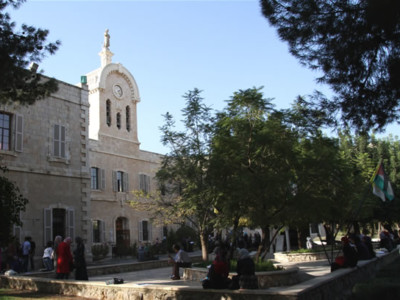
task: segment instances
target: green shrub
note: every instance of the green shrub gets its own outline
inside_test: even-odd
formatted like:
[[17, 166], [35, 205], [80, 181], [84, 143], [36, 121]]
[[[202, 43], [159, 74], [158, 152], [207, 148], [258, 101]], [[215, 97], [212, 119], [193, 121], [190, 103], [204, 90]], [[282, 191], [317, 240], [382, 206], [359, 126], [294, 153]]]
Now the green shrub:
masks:
[[[261, 272], [274, 271], [281, 270], [284, 268], [280, 267], [274, 266], [273, 262], [269, 260], [265, 261], [255, 263], [255, 271], [257, 272]], [[205, 261], [193, 264], [194, 267], [202, 268], [206, 268], [208, 266], [212, 264], [212, 261]], [[236, 272], [237, 266], [237, 261], [235, 260], [231, 260], [230, 263], [230, 272]]]
[[94, 260], [104, 258], [108, 255], [109, 251], [109, 248], [107, 244], [105, 243], [99, 243], [97, 244], [93, 244], [91, 248], [92, 255]]

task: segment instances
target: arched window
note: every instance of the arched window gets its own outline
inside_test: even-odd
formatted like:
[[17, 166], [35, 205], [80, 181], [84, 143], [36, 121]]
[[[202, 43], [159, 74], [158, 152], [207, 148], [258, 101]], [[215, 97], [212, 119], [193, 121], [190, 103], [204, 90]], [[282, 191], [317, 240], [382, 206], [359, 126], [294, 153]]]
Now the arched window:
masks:
[[119, 113], [117, 113], [116, 118], [117, 128], [120, 129], [121, 127], [121, 114]]
[[130, 107], [128, 106], [126, 106], [126, 128], [128, 132], [129, 132], [131, 128], [130, 123]]
[[108, 100], [106, 102], [106, 122], [108, 126], [111, 126], [111, 102], [112, 101]]

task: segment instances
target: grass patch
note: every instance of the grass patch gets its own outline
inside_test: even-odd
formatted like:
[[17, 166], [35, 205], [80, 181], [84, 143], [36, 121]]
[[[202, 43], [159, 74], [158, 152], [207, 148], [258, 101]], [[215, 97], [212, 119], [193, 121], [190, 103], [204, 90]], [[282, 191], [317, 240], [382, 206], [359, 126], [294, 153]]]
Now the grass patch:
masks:
[[[269, 260], [265, 261], [255, 263], [255, 271], [257, 272], [261, 272], [274, 271], [281, 270], [284, 268], [274, 266], [273, 262]], [[202, 262], [194, 263], [192, 267], [205, 268], [213, 263], [211, 262], [213, 261], [204, 261]], [[230, 263], [230, 272], [236, 272], [237, 268], [237, 261], [235, 260], [231, 260]]]

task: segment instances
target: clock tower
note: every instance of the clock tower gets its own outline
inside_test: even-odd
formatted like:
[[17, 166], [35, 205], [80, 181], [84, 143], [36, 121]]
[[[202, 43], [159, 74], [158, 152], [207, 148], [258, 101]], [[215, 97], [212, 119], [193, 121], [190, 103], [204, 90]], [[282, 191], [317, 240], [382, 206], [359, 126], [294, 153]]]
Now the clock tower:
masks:
[[89, 101], [90, 105], [89, 122], [89, 139], [96, 140], [110, 141], [112, 145], [118, 144], [122, 144], [131, 151], [134, 149], [137, 151], [139, 147], [137, 128], [137, 110], [136, 105], [140, 100], [139, 91], [135, 80], [131, 73], [121, 64], [112, 62], [113, 53], [109, 50], [110, 42], [110, 36], [107, 29], [104, 34], [104, 41], [102, 49], [99, 54], [101, 59], [101, 67], [87, 74], [87, 82], [89, 89]]

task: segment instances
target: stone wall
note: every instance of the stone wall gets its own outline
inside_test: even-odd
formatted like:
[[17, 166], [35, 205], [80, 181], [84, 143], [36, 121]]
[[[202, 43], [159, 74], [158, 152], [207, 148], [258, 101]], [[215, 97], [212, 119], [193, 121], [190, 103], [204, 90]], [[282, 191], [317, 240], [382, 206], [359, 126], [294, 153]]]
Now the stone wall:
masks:
[[[331, 255], [331, 253], [328, 249], [327, 254], [323, 251], [319, 252], [301, 253], [292, 253], [278, 252], [274, 253], [274, 259], [279, 262], [296, 262], [313, 261], [317, 260], [326, 259], [326, 255], [332, 256]], [[342, 251], [334, 251], [333, 253], [333, 257], [336, 257]]]
[[[288, 286], [296, 284], [300, 282], [299, 271], [299, 267], [294, 267], [284, 270], [265, 272], [255, 272], [258, 280], [258, 285], [260, 289], [266, 289], [272, 287], [284, 286]], [[201, 268], [185, 268], [183, 277], [185, 280], [200, 281], [206, 277], [207, 273], [207, 269]], [[237, 273], [230, 273], [229, 276], [231, 278]]]
[[360, 261], [357, 267], [346, 269], [341, 269], [323, 276], [315, 277], [316, 278], [292, 286], [279, 288], [279, 287], [264, 290], [260, 289], [256, 290], [205, 290], [201, 288], [186, 286], [156, 285], [148, 286], [126, 285], [109, 285], [99, 282], [82, 282], [74, 281], [56, 280], [45, 278], [40, 278], [16, 276], [12, 277], [0, 276], [0, 287], [38, 291], [46, 293], [75, 296], [98, 299], [130, 299], [151, 300], [156, 299], [160, 300], [165, 299], [171, 300], [175, 299], [210, 300], [230, 299], [234, 300], [255, 299], [292, 300], [296, 299], [301, 300], [327, 300], [348, 299], [350, 295], [352, 287], [357, 283], [368, 279], [375, 276], [376, 272], [381, 268], [399, 258], [399, 250], [397, 249], [392, 252], [368, 261]]

